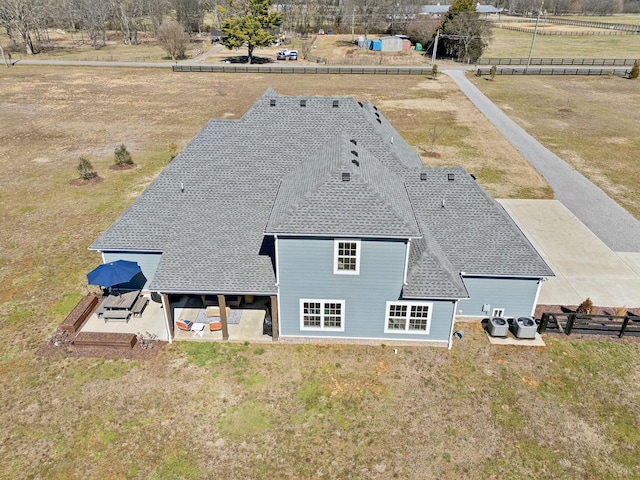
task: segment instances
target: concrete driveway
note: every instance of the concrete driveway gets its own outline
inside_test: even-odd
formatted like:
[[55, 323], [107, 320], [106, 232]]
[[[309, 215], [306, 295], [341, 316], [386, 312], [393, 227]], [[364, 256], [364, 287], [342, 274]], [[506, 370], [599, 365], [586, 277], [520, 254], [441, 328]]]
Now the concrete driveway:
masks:
[[578, 305], [589, 296], [596, 306], [640, 308], [640, 253], [614, 252], [589, 229], [558, 200], [498, 200], [552, 269], [557, 276], [543, 282], [538, 303], [546, 305]]

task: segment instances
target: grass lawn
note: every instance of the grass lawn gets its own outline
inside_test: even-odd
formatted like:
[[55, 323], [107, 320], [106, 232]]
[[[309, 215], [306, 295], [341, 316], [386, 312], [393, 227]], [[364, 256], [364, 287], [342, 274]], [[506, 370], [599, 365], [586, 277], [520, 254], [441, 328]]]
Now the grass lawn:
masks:
[[[504, 139], [491, 128], [448, 78], [329, 76], [172, 74], [166, 71], [16, 67], [0, 69], [0, 164], [4, 169], [0, 181], [0, 373], [3, 382], [0, 391], [0, 478], [254, 479], [597, 478], [640, 478], [639, 344], [628, 341], [580, 341], [547, 335], [545, 349], [491, 348], [478, 324], [462, 324], [465, 334], [451, 349], [400, 348], [396, 354], [386, 346], [197, 344], [177, 343], [145, 361], [39, 357], [37, 350], [86, 290], [85, 274], [101, 260], [86, 247], [116, 218], [169, 161], [168, 144], [175, 143], [180, 149], [211, 118], [239, 118], [269, 85], [282, 94], [347, 95], [373, 102], [430, 165], [463, 164], [496, 197], [548, 198], [550, 193], [545, 183]], [[628, 141], [637, 152], [637, 141], [634, 82], [612, 79], [541, 79], [498, 77], [495, 82], [482, 81], [482, 88], [535, 135], [585, 158], [580, 170], [605, 178], [616, 188], [639, 190], [627, 184], [636, 157], [620, 155]], [[80, 155], [87, 155], [103, 181], [83, 188], [71, 185]], [[125, 143], [138, 167], [128, 171], [110, 171], [115, 146]], [[583, 138], [605, 130], [591, 149]], [[533, 117], [535, 112], [550, 124], [541, 126]], [[624, 111], [623, 121], [609, 112]]]
[[495, 81], [474, 77], [469, 77], [483, 92], [514, 120], [546, 146], [582, 173], [636, 217], [640, 219], [640, 164], [637, 160], [640, 149], [640, 111], [634, 107], [640, 99], [639, 82], [615, 77], [527, 76], [496, 76]]
[[[640, 42], [639, 35], [591, 36], [573, 36], [547, 35], [537, 34], [532, 57], [537, 58], [626, 58], [633, 59], [639, 56], [638, 46]], [[483, 58], [491, 58], [500, 57], [527, 58], [531, 47], [532, 39], [532, 34], [493, 28], [493, 38], [483, 54]], [[541, 33], [546, 28], [557, 30], [570, 30], [566, 25], [545, 24], [539, 29]], [[525, 23], [517, 23], [518, 27], [534, 29], [535, 19], [531, 24]]]

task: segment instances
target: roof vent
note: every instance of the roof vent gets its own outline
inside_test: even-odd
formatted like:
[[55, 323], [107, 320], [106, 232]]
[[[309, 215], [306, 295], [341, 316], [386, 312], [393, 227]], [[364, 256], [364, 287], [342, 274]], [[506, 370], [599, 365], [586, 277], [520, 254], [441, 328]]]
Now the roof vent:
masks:
[[356, 157], [358, 157], [358, 152], [355, 150], [351, 150], [351, 154], [352, 154]]
[[441, 203], [441, 207], [444, 208], [445, 206], [445, 199], [443, 198]]
[[343, 182], [347, 182], [350, 181], [350, 173], [348, 172], [343, 172], [342, 175], [342, 180]]
[[376, 118], [377, 122], [381, 124], [381, 122], [380, 118]]
[[357, 145], [357, 141], [355, 139], [351, 139], [350, 142], [355, 145]]
[[391, 136], [390, 141], [390, 142], [392, 145], [394, 141], [393, 136]]
[[471, 178], [474, 180], [476, 180], [476, 176], [474, 174], [470, 174]]
[[305, 100], [300, 100], [300, 107], [305, 107], [307, 106], [306, 102], [308, 101]]
[[426, 181], [427, 179], [427, 173], [425, 172], [421, 172], [420, 175], [420, 180], [422, 181]]
[[270, 106], [272, 107], [276, 106], [276, 99], [271, 99], [270, 102]]
[[358, 102], [359, 106], [362, 108], [363, 107], [363, 103], [359, 101]]
[[378, 110], [376, 106], [374, 104], [373, 107], [376, 111]]
[[335, 108], [339, 107], [339, 100], [333, 100], [333, 107]]
[[448, 173], [448, 176], [447, 174], [448, 181], [452, 181], [456, 178], [455, 177], [454, 173]]
[[351, 161], [354, 165], [359, 166], [360, 166], [360, 164], [358, 160], [354, 159], [351, 160]]
[[182, 193], [184, 193], [184, 184], [185, 183], [181, 182], [180, 187]]

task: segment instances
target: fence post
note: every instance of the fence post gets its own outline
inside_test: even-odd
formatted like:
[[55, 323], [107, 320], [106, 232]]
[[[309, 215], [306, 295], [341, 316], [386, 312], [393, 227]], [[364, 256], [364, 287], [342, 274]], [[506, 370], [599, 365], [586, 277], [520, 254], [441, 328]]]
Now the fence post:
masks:
[[549, 316], [548, 313], [543, 313], [541, 318], [541, 322], [538, 328], [538, 333], [542, 334], [545, 333], [546, 329], [548, 325]]
[[566, 335], [570, 335], [572, 329], [575, 321], [576, 315], [577, 314], [570, 314], [569, 316], [568, 314], [568, 319], [567, 324], [565, 330]]
[[622, 338], [629, 322], [629, 315], [625, 316], [621, 329], [621, 330], [618, 336], [620, 337], [618, 338]]

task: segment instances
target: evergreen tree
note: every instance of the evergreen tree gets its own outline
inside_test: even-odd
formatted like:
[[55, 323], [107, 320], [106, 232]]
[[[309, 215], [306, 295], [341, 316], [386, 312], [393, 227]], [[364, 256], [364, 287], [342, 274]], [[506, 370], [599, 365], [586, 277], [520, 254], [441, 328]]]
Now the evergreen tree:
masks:
[[445, 15], [440, 29], [442, 33], [442, 47], [447, 54], [455, 56], [459, 61], [474, 62], [481, 56], [488, 43], [491, 33], [490, 23], [481, 19], [476, 9], [476, 4], [474, 0], [453, 0], [449, 9]]
[[273, 31], [281, 25], [282, 19], [281, 14], [271, 9], [272, 0], [247, 0], [245, 4], [241, 6], [230, 1], [229, 5], [233, 9], [239, 11], [238, 15], [225, 19], [222, 25], [222, 32], [227, 36], [220, 42], [230, 49], [247, 46], [249, 63], [253, 63], [253, 53], [255, 48], [268, 45], [279, 38]]

